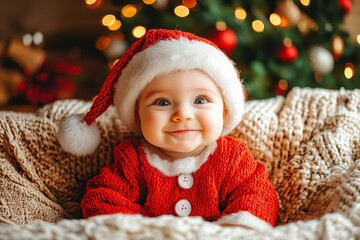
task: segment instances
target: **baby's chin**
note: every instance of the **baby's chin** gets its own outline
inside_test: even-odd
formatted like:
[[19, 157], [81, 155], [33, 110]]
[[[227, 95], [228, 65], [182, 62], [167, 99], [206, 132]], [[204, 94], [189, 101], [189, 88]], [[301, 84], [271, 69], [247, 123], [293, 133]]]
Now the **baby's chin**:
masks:
[[202, 152], [205, 147], [206, 146], [193, 147], [195, 146], [179, 146], [175, 148], [162, 148], [162, 151], [167, 155], [176, 158], [180, 159], [193, 156], [197, 156]]

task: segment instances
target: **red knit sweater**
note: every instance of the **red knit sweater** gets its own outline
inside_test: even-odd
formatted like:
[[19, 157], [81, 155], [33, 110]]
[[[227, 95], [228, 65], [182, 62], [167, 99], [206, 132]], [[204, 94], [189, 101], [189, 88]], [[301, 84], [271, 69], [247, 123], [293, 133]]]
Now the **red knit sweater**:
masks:
[[140, 145], [140, 139], [136, 138], [125, 141], [117, 146], [114, 150], [114, 163], [102, 169], [100, 173], [88, 182], [85, 195], [81, 203], [83, 214], [85, 218], [97, 215], [118, 213], [129, 214], [140, 214], [153, 217], [164, 215], [178, 215], [175, 207], [179, 200], [185, 199], [191, 206], [190, 216], [200, 216], [207, 220], [212, 221], [234, 213], [246, 212], [274, 226], [276, 221], [278, 210], [278, 203], [276, 193], [268, 178], [264, 165], [254, 160], [245, 143], [240, 140], [229, 137], [218, 138], [216, 149], [201, 166], [198, 170], [192, 173], [193, 183], [189, 189], [185, 189], [178, 184], [178, 176], [170, 177], [165, 175], [156, 168], [150, 165], [144, 150]]

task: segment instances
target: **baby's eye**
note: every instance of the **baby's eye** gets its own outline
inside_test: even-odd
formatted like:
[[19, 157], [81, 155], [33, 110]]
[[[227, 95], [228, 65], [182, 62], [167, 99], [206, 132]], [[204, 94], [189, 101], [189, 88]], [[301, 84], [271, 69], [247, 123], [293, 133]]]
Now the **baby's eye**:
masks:
[[204, 104], [208, 102], [206, 98], [204, 97], [197, 97], [194, 102], [194, 104]]
[[165, 99], [157, 99], [155, 102], [156, 105], [161, 106], [170, 106], [171, 104], [169, 100]]

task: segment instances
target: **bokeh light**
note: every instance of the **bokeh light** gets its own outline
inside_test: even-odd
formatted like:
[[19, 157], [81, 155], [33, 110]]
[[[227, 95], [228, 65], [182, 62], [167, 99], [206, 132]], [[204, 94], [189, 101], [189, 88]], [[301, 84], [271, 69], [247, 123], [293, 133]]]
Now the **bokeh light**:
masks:
[[137, 11], [137, 9], [134, 5], [130, 4], [127, 4], [129, 5], [125, 5], [121, 10], [121, 13], [123, 17], [130, 18], [136, 15]]
[[353, 64], [352, 63], [348, 63], [345, 65], [344, 74], [347, 79], [350, 79], [354, 76], [355, 72], [355, 68]]
[[116, 20], [115, 16], [111, 14], [108, 14], [104, 16], [102, 20], [102, 24], [107, 27], [113, 24], [114, 24], [114, 23]]
[[132, 34], [135, 38], [139, 38], [143, 36], [146, 32], [146, 28], [142, 26], [137, 26], [132, 29]]
[[247, 15], [246, 10], [241, 7], [237, 7], [235, 10], [235, 16], [238, 20], [243, 21], [246, 19]]
[[310, 0], [300, 0], [301, 4], [305, 6], [309, 6], [310, 4]]
[[108, 26], [108, 29], [112, 31], [114, 31], [118, 30], [121, 26], [122, 25], [120, 20], [115, 20], [115, 21], [112, 25]]
[[143, 3], [149, 5], [153, 4], [155, 1], [156, 0], [143, 0]]
[[272, 24], [275, 26], [280, 26], [281, 22], [281, 18], [278, 14], [274, 13], [272, 13], [269, 18], [269, 20], [271, 23]]
[[223, 21], [217, 21], [216, 24], [216, 29], [220, 31], [222, 31], [226, 29], [227, 28], [227, 24]]
[[259, 33], [264, 31], [265, 26], [264, 25], [262, 21], [258, 20], [254, 20], [252, 23], [252, 27], [255, 32], [259, 32]]
[[177, 6], [174, 10], [175, 15], [179, 17], [184, 17], [188, 16], [190, 12], [188, 8], [187, 7], [183, 5], [178, 5], [180, 6]]
[[278, 82], [278, 85], [279, 89], [283, 90], [287, 90], [288, 88], [288, 82], [286, 80], [282, 79]]
[[85, 0], [86, 6], [89, 8], [93, 9], [99, 7], [102, 1], [100, 0]]

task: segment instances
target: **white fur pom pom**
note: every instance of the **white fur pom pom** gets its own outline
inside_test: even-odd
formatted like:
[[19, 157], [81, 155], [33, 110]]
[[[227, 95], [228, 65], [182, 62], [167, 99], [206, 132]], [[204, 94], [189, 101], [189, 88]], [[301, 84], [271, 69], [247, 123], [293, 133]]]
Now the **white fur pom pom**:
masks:
[[88, 125], [83, 121], [84, 115], [78, 114], [80, 115], [71, 115], [63, 119], [60, 123], [57, 137], [60, 144], [65, 151], [73, 154], [78, 156], [82, 156], [93, 153], [96, 149], [100, 142], [100, 132], [98, 128], [95, 123]]

